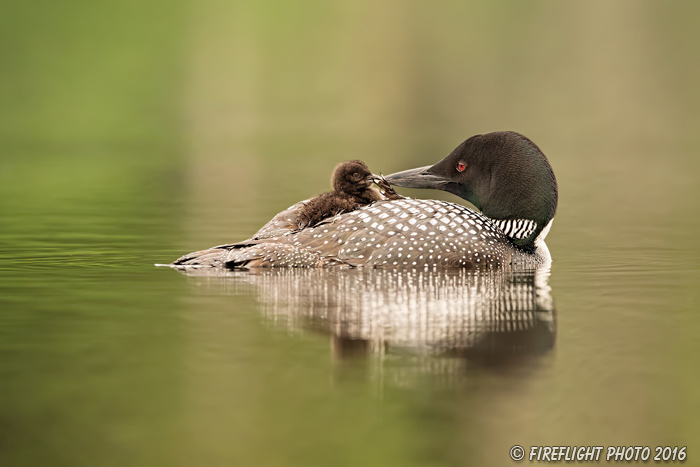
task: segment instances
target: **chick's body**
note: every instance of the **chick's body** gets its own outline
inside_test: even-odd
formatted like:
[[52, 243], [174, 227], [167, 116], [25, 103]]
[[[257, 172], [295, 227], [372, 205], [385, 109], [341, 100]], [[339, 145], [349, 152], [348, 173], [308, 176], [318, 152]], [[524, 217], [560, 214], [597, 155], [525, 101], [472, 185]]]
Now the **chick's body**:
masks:
[[349, 212], [378, 200], [384, 199], [378, 190], [372, 187], [374, 176], [364, 162], [357, 160], [342, 162], [334, 170], [331, 180], [334, 191], [324, 193], [307, 201], [298, 216], [298, 228], [304, 228], [313, 226], [325, 219], [342, 213]]

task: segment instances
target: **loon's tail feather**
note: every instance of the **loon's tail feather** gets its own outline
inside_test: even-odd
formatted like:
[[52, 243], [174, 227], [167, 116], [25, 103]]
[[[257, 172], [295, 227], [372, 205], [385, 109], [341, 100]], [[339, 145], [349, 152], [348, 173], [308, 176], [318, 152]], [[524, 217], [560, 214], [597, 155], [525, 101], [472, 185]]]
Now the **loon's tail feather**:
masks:
[[237, 244], [225, 245], [204, 250], [193, 252], [183, 256], [174, 261], [171, 266], [178, 269], [203, 268], [247, 269], [256, 268], [289, 267], [312, 268], [336, 266], [345, 267], [355, 267], [351, 262], [341, 260], [336, 257], [326, 256], [304, 249], [299, 248], [291, 244], [281, 241], [263, 241], [242, 242]]
[[179, 269], [185, 269], [194, 267], [199, 268], [222, 268], [225, 266], [226, 260], [229, 250], [217, 248], [210, 248], [210, 249], [193, 252], [182, 256], [169, 265]]

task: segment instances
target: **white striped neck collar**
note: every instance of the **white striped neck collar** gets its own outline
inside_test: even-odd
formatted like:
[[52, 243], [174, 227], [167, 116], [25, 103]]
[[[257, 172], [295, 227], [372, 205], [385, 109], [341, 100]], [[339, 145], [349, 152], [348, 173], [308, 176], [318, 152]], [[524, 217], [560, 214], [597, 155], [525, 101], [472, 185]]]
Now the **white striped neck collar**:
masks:
[[528, 238], [537, 228], [537, 224], [535, 221], [526, 219], [510, 219], [502, 220], [490, 219], [506, 236], [513, 239], [520, 240]]
[[529, 239], [533, 234], [539, 230], [538, 236], [531, 241], [535, 249], [544, 244], [544, 240], [550, 230], [553, 220], [551, 218], [545, 227], [540, 230], [537, 221], [525, 219], [510, 219], [504, 220], [490, 219], [493, 224], [506, 236], [512, 240], [516, 244], [529, 243]]

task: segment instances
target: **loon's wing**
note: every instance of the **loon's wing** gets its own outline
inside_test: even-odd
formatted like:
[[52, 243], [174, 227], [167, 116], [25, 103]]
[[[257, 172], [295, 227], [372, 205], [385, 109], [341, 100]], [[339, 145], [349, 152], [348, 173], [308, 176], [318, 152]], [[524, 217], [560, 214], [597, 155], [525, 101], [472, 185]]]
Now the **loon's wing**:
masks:
[[276, 215], [255, 234], [250, 238], [255, 240], [278, 237], [289, 234], [299, 229], [298, 220], [299, 213], [304, 206], [310, 199], [306, 199], [293, 205]]
[[[296, 219], [300, 210], [308, 200], [304, 200], [293, 205], [276, 215], [255, 234], [249, 239], [239, 242], [228, 244], [219, 245], [205, 250], [196, 251], [182, 256], [174, 261], [171, 265], [178, 268], [194, 267], [199, 268], [203, 267], [224, 268], [231, 250], [237, 250], [254, 246], [261, 240], [269, 238], [275, 238], [287, 235], [299, 229]], [[254, 251], [249, 248], [250, 252]]]
[[178, 259], [175, 263], [181, 260], [186, 260], [192, 255], [206, 251], [217, 249], [229, 250], [239, 248], [253, 244], [259, 240], [284, 236], [299, 230], [298, 220], [299, 210], [310, 200], [308, 199], [293, 205], [276, 215], [253, 235], [249, 239], [239, 242], [228, 244], [219, 245], [199, 252], [193, 252]]

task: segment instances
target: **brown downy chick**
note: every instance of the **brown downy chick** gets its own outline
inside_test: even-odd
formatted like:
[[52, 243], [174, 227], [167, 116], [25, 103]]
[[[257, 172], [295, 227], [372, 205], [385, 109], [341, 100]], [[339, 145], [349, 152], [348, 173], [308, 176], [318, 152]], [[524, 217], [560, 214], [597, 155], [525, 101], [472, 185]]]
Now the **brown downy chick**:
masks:
[[375, 178], [364, 162], [357, 160], [341, 162], [334, 170], [331, 180], [334, 191], [321, 194], [308, 201], [299, 214], [297, 222], [300, 229], [313, 226], [325, 219], [341, 213], [349, 212], [378, 200], [384, 199], [378, 190], [372, 187]]

